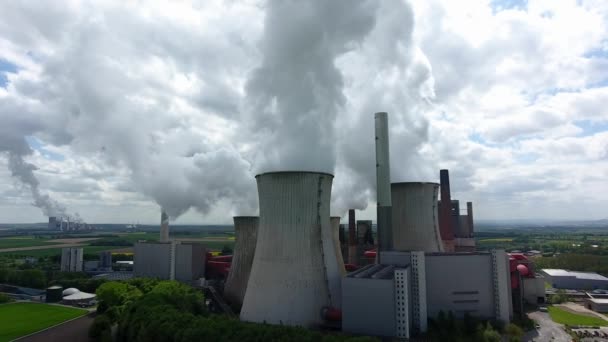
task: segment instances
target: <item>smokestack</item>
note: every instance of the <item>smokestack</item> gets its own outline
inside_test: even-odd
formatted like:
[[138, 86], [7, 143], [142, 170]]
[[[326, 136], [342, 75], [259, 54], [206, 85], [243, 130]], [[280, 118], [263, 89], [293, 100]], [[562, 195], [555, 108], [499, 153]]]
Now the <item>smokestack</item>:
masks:
[[[375, 130], [376, 152], [377, 197], [377, 224], [378, 246], [379, 251], [386, 251], [392, 249], [392, 228], [391, 230], [392, 219], [390, 173], [389, 143], [388, 128], [388, 118], [386, 112], [379, 112], [375, 114]], [[378, 257], [376, 262], [381, 263], [380, 257], [381, 253], [377, 253]]]
[[472, 202], [467, 202], [467, 209], [468, 229], [468, 237], [473, 237], [474, 230], [473, 208]]
[[160, 242], [169, 242], [169, 218], [165, 211], [164, 212], [164, 208], [161, 213], [161, 217], [160, 238]]
[[356, 224], [355, 209], [349, 209], [349, 223], [348, 255], [349, 263], [354, 265], [358, 265], [357, 258], [357, 245]]
[[400, 251], [443, 252], [443, 244], [439, 230], [437, 212], [437, 204], [439, 184], [435, 183], [413, 182], [405, 182], [403, 183], [392, 183], [391, 189], [393, 209], [392, 222], [394, 241], [394, 249]]
[[333, 250], [333, 241], [330, 224], [330, 204], [333, 175], [314, 172], [270, 172], [256, 176], [259, 199], [259, 223], [256, 249], [240, 316], [243, 321], [308, 327], [317, 326], [323, 322], [321, 314], [323, 308], [336, 306], [339, 296], [331, 292], [335, 287], [333, 282], [341, 277], [331, 273], [338, 269], [335, 252], [326, 254], [325, 250]]
[[246, 290], [255, 253], [257, 238], [257, 233], [259, 222], [259, 217], [255, 216], [237, 216], [233, 218], [234, 222], [236, 241], [230, 270], [224, 288], [224, 296], [232, 305], [240, 309], [242, 305]]
[[446, 168], [445, 169], [440, 170], [440, 174], [441, 200], [439, 222], [441, 235], [446, 252], [454, 252], [454, 234], [452, 226], [452, 206], [449, 179], [449, 172]]

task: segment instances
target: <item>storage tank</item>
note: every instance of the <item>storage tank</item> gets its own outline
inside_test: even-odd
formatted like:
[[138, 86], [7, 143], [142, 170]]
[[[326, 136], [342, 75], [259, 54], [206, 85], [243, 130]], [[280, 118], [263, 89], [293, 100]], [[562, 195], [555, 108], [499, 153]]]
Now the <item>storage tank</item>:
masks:
[[236, 239], [232, 261], [229, 274], [224, 287], [224, 298], [235, 307], [240, 309], [244, 298], [256, 248], [257, 232], [259, 221], [259, 217], [255, 216], [237, 216], [233, 218], [235, 230], [235, 235]]
[[56, 285], [54, 286], [48, 287], [46, 290], [46, 302], [49, 303], [56, 303], [61, 301], [63, 297], [63, 287], [61, 286]]
[[420, 182], [391, 183], [392, 209], [393, 207], [392, 220], [393, 234], [394, 238], [393, 245], [395, 250], [402, 251], [412, 251], [439, 252], [443, 251], [443, 246], [438, 222], [437, 198], [438, 194], [439, 184], [435, 183]]
[[333, 245], [333, 241], [321, 241], [328, 236], [322, 232], [330, 232], [330, 204], [333, 175], [324, 173], [292, 171], [263, 173], [256, 176], [259, 200], [259, 223], [256, 250], [240, 316], [243, 321], [308, 327], [316, 326], [322, 322], [321, 312], [324, 307], [334, 306], [336, 300], [330, 290], [330, 280], [335, 279], [335, 274], [327, 274], [338, 268], [335, 253], [324, 254], [323, 244]]

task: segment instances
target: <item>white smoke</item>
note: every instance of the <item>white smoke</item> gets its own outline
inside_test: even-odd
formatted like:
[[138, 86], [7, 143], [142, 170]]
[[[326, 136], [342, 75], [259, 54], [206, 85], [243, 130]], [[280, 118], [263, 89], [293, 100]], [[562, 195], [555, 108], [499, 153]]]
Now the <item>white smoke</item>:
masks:
[[247, 83], [248, 102], [250, 106], [248, 120], [251, 124], [254, 139], [259, 142], [255, 156], [256, 167], [259, 171], [296, 170], [334, 172], [336, 147], [335, 134], [335, 119], [346, 101], [343, 91], [343, 74], [336, 66], [336, 58], [355, 49], [375, 25], [376, 3], [369, 1], [335, 0], [331, 1], [270, 1], [267, 6], [263, 37], [261, 41], [262, 63], [253, 72]]
[[5, 152], [8, 158], [8, 167], [12, 176], [19, 180], [22, 185], [29, 189], [33, 200], [33, 205], [41, 209], [45, 216], [52, 216], [63, 217], [67, 215], [65, 206], [52, 199], [48, 194], [41, 193], [39, 186], [39, 182], [34, 173], [36, 166], [25, 161], [23, 158], [33, 152], [27, 144], [23, 137], [11, 138], [7, 135], [0, 139], [0, 152]]
[[[28, 113], [21, 118], [26, 124], [8, 123], [20, 139], [32, 134], [53, 145], [67, 145], [79, 156], [93, 156], [113, 167], [128, 171], [134, 189], [164, 208], [173, 220], [192, 207], [205, 215], [220, 202], [228, 201], [236, 214], [254, 214], [258, 202], [254, 176], [256, 172], [284, 170], [309, 170], [335, 173], [333, 203], [336, 214], [352, 207], [362, 209], [375, 196], [373, 112], [389, 111], [393, 179], [426, 174], [420, 152], [426, 138], [426, 122], [420, 114], [433, 94], [431, 68], [413, 39], [413, 15], [409, 5], [400, 1], [268, 1], [265, 6], [226, 4], [213, 8], [215, 16], [208, 16], [210, 9], [185, 8], [188, 17], [150, 10], [145, 13], [122, 8], [122, 2], [107, 5], [55, 7], [47, 11], [3, 4], [7, 26], [0, 25], [0, 34], [16, 42], [20, 35], [2, 28], [12, 26], [33, 37], [47, 33], [37, 44], [46, 48], [29, 61], [37, 67], [17, 75], [0, 100], [0, 107], [11, 107], [11, 113]], [[17, 161], [15, 168], [30, 170], [17, 176], [28, 178], [34, 167]], [[34, 182], [32, 196], [44, 199]], [[37, 17], [27, 23], [12, 18]], [[0, 137], [0, 150], [8, 151], [3, 142]], [[256, 25], [264, 17], [263, 28]], [[59, 210], [59, 204], [48, 209]]]

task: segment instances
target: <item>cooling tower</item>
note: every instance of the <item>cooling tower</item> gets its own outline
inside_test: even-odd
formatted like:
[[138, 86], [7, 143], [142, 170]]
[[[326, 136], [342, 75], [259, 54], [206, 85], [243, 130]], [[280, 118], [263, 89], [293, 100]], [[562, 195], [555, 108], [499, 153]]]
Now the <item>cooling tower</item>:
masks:
[[437, 197], [438, 195], [439, 184], [435, 183], [415, 182], [391, 183], [392, 208], [393, 245], [395, 250], [402, 251], [411, 251], [440, 252], [444, 250], [438, 223]]
[[245, 294], [255, 252], [259, 219], [257, 216], [237, 216], [233, 218], [234, 222], [236, 241], [230, 270], [224, 288], [224, 296], [229, 303], [236, 307], [241, 308]]
[[450, 252], [454, 251], [454, 234], [452, 226], [452, 211], [449, 178], [449, 170], [444, 169], [440, 171], [441, 202], [439, 209], [439, 224], [441, 235], [446, 252]]
[[[340, 232], [340, 217], [330, 217], [330, 221], [336, 253], [336, 257], [338, 266], [339, 273], [341, 277], [345, 275], [346, 271], [345, 272], [344, 262], [341, 250], [340, 237], [339, 238]], [[341, 287], [341, 281], [339, 285]]]
[[[388, 116], [386, 112], [380, 112], [375, 114], [375, 135], [376, 157], [377, 193], [377, 229], [378, 251], [387, 251], [393, 249], [393, 234], [391, 226], [392, 222], [391, 216], [392, 212], [391, 205], [390, 163], [389, 150]], [[377, 263], [381, 262], [380, 257], [381, 253], [378, 253]]]
[[169, 242], [169, 218], [165, 211], [163, 210], [162, 209], [161, 216], [160, 237], [160, 242]]
[[329, 174], [312, 172], [273, 172], [256, 175], [258, 190], [260, 215], [256, 250], [240, 316], [243, 321], [309, 327], [319, 325], [322, 321], [321, 312], [324, 307], [335, 306], [337, 298], [332, 292], [333, 287], [330, 283], [336, 278], [336, 274], [328, 274], [337, 268], [336, 254], [323, 252], [333, 245], [333, 239], [327, 241], [327, 232], [331, 232], [329, 216], [332, 180], [333, 176]]

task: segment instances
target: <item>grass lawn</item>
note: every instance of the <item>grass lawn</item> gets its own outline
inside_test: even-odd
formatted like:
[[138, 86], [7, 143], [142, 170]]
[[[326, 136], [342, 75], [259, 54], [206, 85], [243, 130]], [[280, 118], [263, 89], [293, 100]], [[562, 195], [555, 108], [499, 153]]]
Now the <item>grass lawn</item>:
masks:
[[88, 311], [80, 309], [36, 303], [11, 303], [0, 305], [0, 335], [0, 342], [9, 341], [60, 323], [70, 319], [84, 315]]
[[571, 325], [598, 326], [608, 326], [608, 321], [602, 319], [598, 317], [594, 317], [575, 314], [554, 306], [548, 307], [549, 314], [553, 320], [557, 323]]

